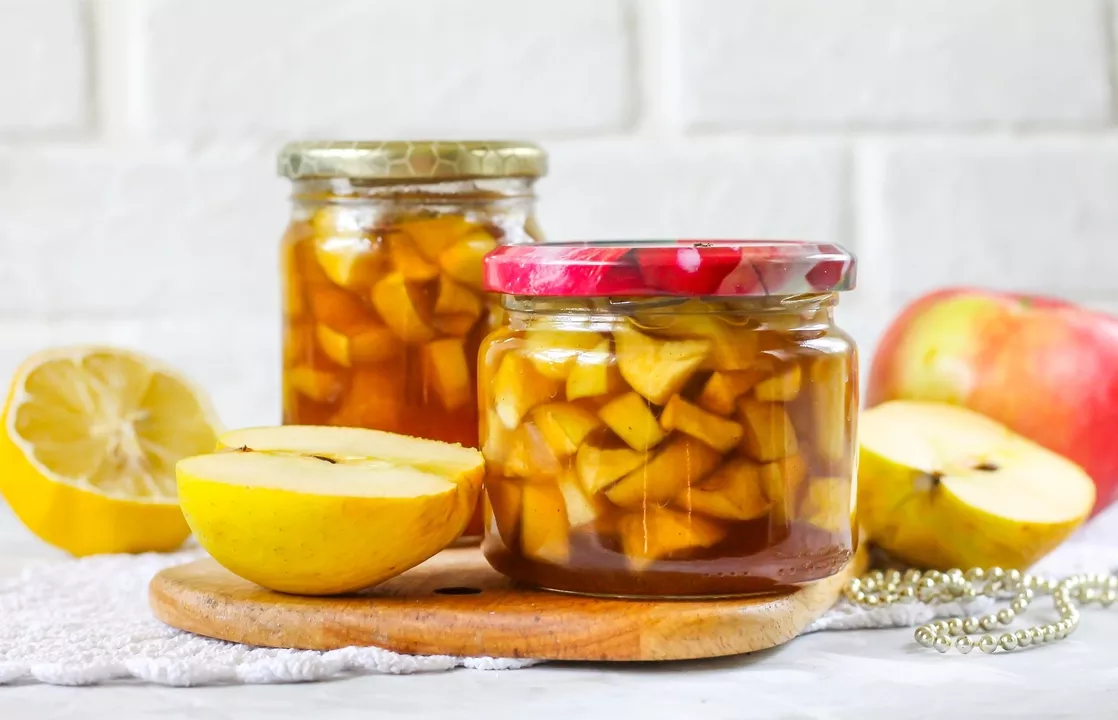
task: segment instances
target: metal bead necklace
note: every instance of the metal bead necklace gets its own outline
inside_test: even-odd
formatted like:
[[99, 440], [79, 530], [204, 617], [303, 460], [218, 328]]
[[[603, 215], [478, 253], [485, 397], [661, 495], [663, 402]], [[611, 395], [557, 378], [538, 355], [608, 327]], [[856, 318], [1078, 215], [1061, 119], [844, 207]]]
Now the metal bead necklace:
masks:
[[[987, 570], [974, 568], [964, 572], [955, 568], [946, 572], [909, 570], [903, 573], [897, 570], [875, 571], [850, 581], [843, 593], [848, 601], [866, 608], [879, 608], [901, 603], [923, 602], [930, 604], [964, 602], [983, 596], [998, 600], [1009, 600], [1009, 606], [993, 613], [934, 621], [917, 627], [913, 637], [920, 645], [945, 653], [953, 646], [961, 653], [967, 654], [976, 646], [984, 652], [1008, 651], [1051, 643], [1065, 638], [1077, 629], [1080, 617], [1077, 606], [1096, 602], [1107, 608], [1118, 599], [1118, 576], [1102, 574], [1077, 574], [1059, 581], [996, 567]], [[1035, 596], [1051, 594], [1060, 619], [1056, 622], [994, 635], [999, 626], [1008, 626], [1026, 609]]]

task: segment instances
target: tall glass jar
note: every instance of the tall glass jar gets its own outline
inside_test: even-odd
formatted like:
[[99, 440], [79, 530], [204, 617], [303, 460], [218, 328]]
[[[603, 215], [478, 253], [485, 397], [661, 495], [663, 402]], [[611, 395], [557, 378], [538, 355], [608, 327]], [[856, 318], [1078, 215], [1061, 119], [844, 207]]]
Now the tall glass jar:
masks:
[[858, 394], [856, 346], [832, 321], [838, 292], [854, 287], [854, 258], [837, 246], [800, 243], [684, 242], [556, 244], [499, 249], [486, 259], [486, 288], [501, 293], [508, 320], [482, 343], [480, 365], [483, 451], [487, 462], [487, 526], [482, 551], [497, 570], [517, 580], [549, 589], [613, 596], [711, 596], [763, 592], [832, 575], [850, 561], [855, 545], [855, 429]]
[[[353, 426], [384, 430], [477, 447], [478, 437], [476, 361], [480, 339], [499, 322], [499, 308], [482, 289], [482, 257], [497, 246], [542, 240], [535, 218], [534, 182], [546, 172], [546, 154], [533, 144], [505, 142], [295, 142], [283, 148], [278, 157], [279, 173], [292, 180], [292, 215], [282, 242], [282, 281], [284, 304], [283, 419], [284, 423]], [[480, 534], [480, 516], [466, 534]]]

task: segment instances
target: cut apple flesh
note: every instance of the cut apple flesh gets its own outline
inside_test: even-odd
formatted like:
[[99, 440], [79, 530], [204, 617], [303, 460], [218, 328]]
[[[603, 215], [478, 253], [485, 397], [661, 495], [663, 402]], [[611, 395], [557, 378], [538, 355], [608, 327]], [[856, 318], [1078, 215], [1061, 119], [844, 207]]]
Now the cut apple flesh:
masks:
[[760, 462], [768, 462], [795, 454], [798, 448], [797, 437], [792, 423], [786, 411], [781, 403], [762, 402], [746, 398], [739, 403], [739, 416], [744, 430], [744, 449], [750, 457]]
[[536, 408], [532, 413], [534, 421], [548, 444], [557, 457], [566, 457], [575, 453], [587, 435], [601, 425], [601, 421], [592, 413], [585, 409], [570, 403], [551, 403]]
[[633, 569], [641, 571], [654, 561], [667, 558], [673, 554], [695, 548], [708, 547], [717, 543], [725, 537], [727, 531], [723, 525], [703, 518], [661, 507], [651, 507], [646, 512], [629, 514], [619, 521], [619, 531], [623, 549]]
[[374, 585], [424, 561], [459, 537], [474, 511], [485, 465], [479, 452], [456, 446], [369, 430], [302, 426], [238, 430], [220, 435], [218, 452], [183, 459], [176, 468], [181, 509], [201, 545], [224, 567], [246, 579], [277, 591], [316, 595], [348, 592]]
[[1016, 434], [992, 420], [962, 408], [934, 403], [893, 401], [864, 412], [859, 433], [861, 448], [858, 493], [860, 520], [878, 543], [898, 557], [932, 567], [1002, 566], [1023, 569], [1059, 544], [1088, 516], [1095, 500], [1094, 484], [1078, 465]]
[[723, 453], [727, 452], [739, 444], [744, 433], [741, 424], [707, 412], [675, 395], [667, 403], [660, 418], [660, 422], [665, 431], [678, 430]]
[[597, 397], [621, 391], [624, 385], [619, 369], [611, 356], [609, 341], [604, 341], [591, 349], [576, 356], [568, 370], [566, 381], [566, 395], [568, 400], [573, 400], [590, 397]]
[[600, 409], [598, 415], [613, 432], [635, 450], [646, 451], [657, 445], [665, 436], [647, 401], [636, 392], [630, 392], [617, 397]]
[[634, 330], [626, 330], [615, 334], [617, 359], [621, 374], [627, 383], [652, 403], [662, 406], [674, 394], [680, 390], [709, 353], [710, 343], [705, 340], [662, 340], [648, 336]]
[[425, 344], [421, 351], [421, 361], [425, 376], [442, 402], [443, 407], [448, 410], [455, 410], [469, 403], [473, 396], [472, 386], [473, 382], [465, 352], [463, 340], [458, 338], [445, 338]]
[[772, 376], [758, 383], [753, 389], [754, 396], [757, 400], [769, 402], [785, 402], [794, 400], [800, 391], [802, 372], [799, 364], [793, 364], [788, 367], [779, 371]]
[[557, 486], [549, 484], [529, 484], [524, 485], [522, 492], [522, 504], [521, 547], [527, 557], [551, 563], [565, 563], [569, 553], [569, 523], [563, 495]]
[[503, 357], [495, 375], [493, 385], [493, 400], [497, 415], [504, 425], [511, 429], [516, 427], [524, 416], [534, 407], [547, 402], [557, 395], [559, 386], [557, 382], [539, 374], [528, 360], [516, 352], [510, 352]]
[[697, 485], [683, 488], [676, 497], [675, 504], [682, 509], [711, 517], [742, 521], [764, 517], [770, 511], [770, 502], [767, 498], [760, 468], [757, 464], [743, 458], [736, 458], [726, 462], [719, 470]]
[[610, 501], [622, 508], [637, 508], [663, 504], [673, 499], [684, 486], [698, 482], [716, 467], [720, 459], [719, 453], [703, 443], [684, 436], [677, 436], [667, 443], [647, 462], [604, 490]]
[[434, 333], [419, 306], [418, 295], [408, 284], [404, 275], [396, 272], [379, 281], [374, 287], [372, 299], [378, 313], [385, 323], [396, 335], [399, 339], [409, 343], [420, 343], [429, 341], [434, 338]]
[[599, 333], [541, 329], [528, 329], [525, 334], [525, 353], [540, 374], [551, 379], [565, 381], [569, 376], [571, 367], [583, 352], [594, 350], [604, 341]]
[[644, 464], [645, 454], [626, 447], [615, 448], [603, 447], [593, 441], [586, 442], [579, 448], [576, 458], [577, 475], [587, 493], [596, 494]]

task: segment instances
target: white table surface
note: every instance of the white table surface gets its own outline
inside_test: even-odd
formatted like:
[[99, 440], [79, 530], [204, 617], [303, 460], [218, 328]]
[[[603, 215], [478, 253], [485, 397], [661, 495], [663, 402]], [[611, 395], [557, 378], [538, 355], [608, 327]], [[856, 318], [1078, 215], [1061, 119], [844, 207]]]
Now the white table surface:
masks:
[[[816, 633], [772, 650], [718, 660], [655, 664], [590, 665], [548, 664], [517, 671], [488, 672], [464, 670], [409, 676], [365, 676], [315, 684], [173, 688], [127, 683], [84, 688], [70, 688], [33, 684], [0, 686], [0, 720], [49, 720], [55, 718], [148, 718], [312, 720], [353, 717], [425, 719], [470, 718], [477, 720], [584, 720], [588, 718], [710, 720], [749, 718], [969, 718], [973, 717], [1118, 718], [1118, 607], [1108, 611], [1096, 608], [1085, 610], [1079, 634], [1056, 645], [1003, 655], [942, 655], [915, 645], [909, 629]], [[59, 557], [18, 528], [0, 519], [0, 579], [11, 575], [30, 562]]]

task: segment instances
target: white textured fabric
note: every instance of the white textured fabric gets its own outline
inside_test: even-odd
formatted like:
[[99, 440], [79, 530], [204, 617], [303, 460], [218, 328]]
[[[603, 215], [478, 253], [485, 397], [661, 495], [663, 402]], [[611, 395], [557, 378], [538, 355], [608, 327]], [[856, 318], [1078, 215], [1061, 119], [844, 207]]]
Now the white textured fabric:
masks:
[[[157, 570], [201, 557], [197, 549], [177, 553], [133, 556], [104, 556], [35, 566], [0, 586], [0, 684], [33, 681], [63, 685], [85, 685], [129, 677], [157, 684], [183, 686], [228, 683], [282, 683], [320, 680], [355, 673], [411, 673], [464, 667], [478, 669], [516, 669], [533, 663], [519, 660], [438, 656], [409, 656], [374, 648], [350, 648], [327, 652], [266, 649], [213, 640], [169, 628], [153, 618], [147, 602], [147, 584]], [[903, 605], [868, 611], [841, 602], [812, 625], [809, 631], [908, 626], [961, 611], [960, 606]], [[1103, 544], [1069, 543], [1041, 563], [1035, 570], [1053, 575], [1081, 572], [1107, 572], [1118, 565], [1118, 544]], [[982, 598], [969, 608], [972, 612], [992, 601]]]

